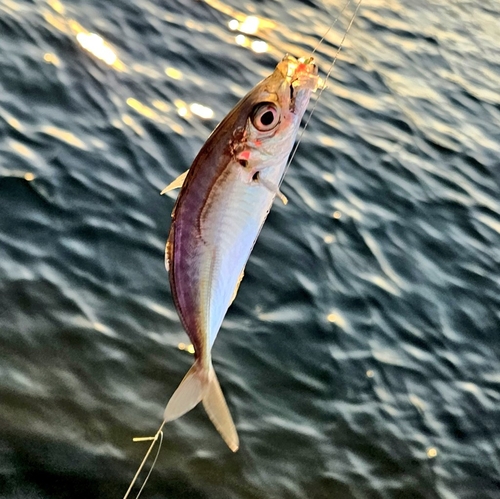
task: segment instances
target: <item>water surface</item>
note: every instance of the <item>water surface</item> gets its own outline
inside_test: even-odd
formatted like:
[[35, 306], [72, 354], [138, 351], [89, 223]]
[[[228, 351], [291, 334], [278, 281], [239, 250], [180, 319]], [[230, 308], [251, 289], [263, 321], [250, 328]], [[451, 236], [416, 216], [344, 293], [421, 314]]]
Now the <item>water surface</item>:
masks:
[[[500, 9], [495, 2], [365, 0], [283, 185], [289, 205], [275, 204], [246, 269], [246, 276], [213, 350], [214, 364], [241, 436], [241, 451], [232, 455], [200, 407], [166, 427], [163, 451], [142, 497], [207, 499], [498, 498], [500, 487], [500, 145]], [[132, 443], [132, 437], [155, 434], [165, 404], [193, 361], [171, 299], [163, 255], [174, 198], [160, 197], [158, 191], [186, 169], [214, 126], [255, 83], [268, 74], [285, 52], [305, 56], [344, 4], [331, 1], [197, 1], [77, 2], [0, 0], [0, 495], [4, 498], [121, 498], [148, 444]], [[345, 13], [316, 54], [324, 76], [350, 18]]]

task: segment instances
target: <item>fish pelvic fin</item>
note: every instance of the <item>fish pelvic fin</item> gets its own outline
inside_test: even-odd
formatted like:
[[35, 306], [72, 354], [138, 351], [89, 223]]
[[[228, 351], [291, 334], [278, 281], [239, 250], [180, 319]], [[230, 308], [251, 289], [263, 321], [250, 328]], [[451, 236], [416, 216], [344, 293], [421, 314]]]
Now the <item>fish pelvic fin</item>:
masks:
[[208, 377], [208, 384], [207, 389], [202, 399], [203, 405], [210, 419], [230, 449], [235, 453], [239, 447], [239, 440], [235, 426], [216, 375], [212, 365], [210, 365], [210, 369]]
[[175, 420], [191, 410], [201, 401], [210, 419], [230, 449], [235, 453], [239, 447], [239, 440], [236, 429], [216, 375], [211, 362], [209, 369], [208, 374], [200, 361], [196, 361], [184, 378], [179, 386], [170, 399], [164, 412], [164, 422]]

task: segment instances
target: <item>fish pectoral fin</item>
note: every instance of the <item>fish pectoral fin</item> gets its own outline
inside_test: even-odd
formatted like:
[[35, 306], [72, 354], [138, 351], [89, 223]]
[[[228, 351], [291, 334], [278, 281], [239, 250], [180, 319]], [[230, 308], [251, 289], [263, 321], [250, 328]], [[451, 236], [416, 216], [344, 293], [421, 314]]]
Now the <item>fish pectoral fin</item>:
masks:
[[286, 196], [280, 191], [279, 187], [270, 182], [263, 178], [259, 177], [258, 182], [259, 182], [267, 189], [271, 192], [275, 194], [282, 202], [284, 205], [288, 205], [288, 200]]
[[166, 422], [174, 420], [180, 417], [192, 409], [201, 401], [203, 393], [203, 385], [201, 377], [199, 374], [199, 363], [195, 362], [186, 375], [170, 399], [164, 412], [164, 421]]
[[190, 170], [187, 170], [179, 176], [162, 190], [160, 194], [161, 195], [162, 195], [172, 190], [179, 188], [181, 188], [189, 171]]
[[244, 276], [244, 270], [243, 270], [240, 275], [238, 279], [237, 283], [233, 292], [233, 294], [230, 301], [230, 305], [234, 301], [236, 297], [242, 280]]
[[235, 453], [239, 447], [239, 440], [234, 423], [213, 367], [211, 365], [208, 380], [208, 385], [202, 399], [203, 405], [210, 419], [230, 449]]

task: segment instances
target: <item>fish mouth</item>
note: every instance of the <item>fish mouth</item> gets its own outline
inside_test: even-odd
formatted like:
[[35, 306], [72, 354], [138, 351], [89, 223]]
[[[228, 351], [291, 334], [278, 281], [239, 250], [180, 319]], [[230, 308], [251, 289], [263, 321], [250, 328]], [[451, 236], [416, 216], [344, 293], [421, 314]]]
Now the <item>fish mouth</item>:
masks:
[[314, 61], [314, 57], [301, 58], [297, 58], [287, 53], [277, 67], [285, 80], [284, 84], [289, 87], [289, 110], [295, 113], [297, 94], [301, 91], [306, 90], [315, 91], [318, 87], [318, 68]]
[[314, 57], [300, 58], [296, 58], [290, 54], [286, 54], [278, 65], [278, 67], [284, 78], [288, 80], [290, 84], [303, 79], [317, 80], [318, 68], [314, 61]]

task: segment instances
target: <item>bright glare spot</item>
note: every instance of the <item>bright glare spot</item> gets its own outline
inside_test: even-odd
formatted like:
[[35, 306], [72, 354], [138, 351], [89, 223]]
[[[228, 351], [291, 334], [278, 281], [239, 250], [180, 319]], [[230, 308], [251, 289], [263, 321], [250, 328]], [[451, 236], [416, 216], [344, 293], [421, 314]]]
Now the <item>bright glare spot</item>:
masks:
[[67, 30], [68, 24], [63, 17], [55, 15], [49, 11], [47, 10], [43, 13], [45, 20], [52, 26], [58, 30], [64, 33], [67, 33]]
[[124, 123], [132, 129], [138, 136], [142, 136], [144, 135], [144, 131], [143, 130], [139, 125], [131, 116], [123, 113], [121, 117], [123, 122]]
[[45, 133], [75, 147], [82, 149], [87, 149], [85, 143], [72, 133], [66, 130], [62, 129], [52, 126], [43, 126], [41, 130]]
[[142, 105], [139, 101], [133, 98], [127, 98], [126, 102], [130, 107], [135, 108]]
[[98, 322], [94, 322], [93, 325], [94, 329], [99, 332], [104, 333], [106, 333], [110, 330], [103, 324]]
[[177, 109], [177, 113], [182, 117], [186, 117], [189, 113], [189, 111], [186, 103], [180, 99], [176, 99], [174, 102], [174, 106], [175, 105]]
[[[332, 148], [336, 147], [336, 142], [332, 136], [323, 134], [317, 134], [316, 137], [320, 144], [328, 148]], [[331, 183], [333, 183], [334, 179], [333, 175], [324, 174], [323, 177], [326, 180]]]
[[158, 117], [154, 110], [153, 110], [136, 99], [132, 98], [127, 98], [126, 102], [128, 106], [129, 106], [139, 113], [148, 118], [157, 121]]
[[8, 140], [8, 143], [11, 148], [19, 154], [27, 158], [32, 160], [35, 159], [35, 156], [31, 149], [27, 147], [23, 144], [17, 141], [13, 140]]
[[334, 323], [338, 325], [338, 326], [342, 328], [345, 327], [346, 323], [344, 318], [340, 315], [337, 313], [333, 312], [327, 315], [327, 319], [330, 323]]
[[330, 244], [334, 242], [335, 240], [335, 236], [331, 234], [329, 234], [324, 236], [324, 242], [328, 244]]
[[194, 114], [200, 117], [205, 119], [209, 119], [213, 117], [214, 113], [212, 109], [210, 108], [197, 103], [192, 103], [190, 106], [190, 111]]
[[268, 49], [268, 44], [264, 41], [258, 40], [252, 41], [251, 48], [254, 52], [259, 53], [263, 53], [267, 51]]
[[333, 218], [338, 219], [342, 218], [341, 217], [341, 212], [339, 211], [335, 211], [333, 214]]
[[161, 111], [165, 113], [170, 111], [170, 106], [166, 103], [164, 101], [158, 100], [153, 100], [152, 103], [154, 107]]
[[178, 349], [183, 351], [187, 351], [189, 353], [194, 354], [194, 348], [192, 344], [186, 345], [186, 344], [181, 342], [181, 343], [178, 344]]
[[180, 99], [176, 99], [174, 100], [174, 104], [179, 110], [179, 108], [183, 108], [186, 107], [186, 103], [182, 100]]
[[241, 34], [239, 36], [238, 34], [235, 38], [236, 43], [241, 46], [248, 46], [249, 43], [246, 36]]
[[432, 447], [427, 450], [427, 454], [428, 458], [434, 458], [436, 457], [438, 453], [436, 448]]
[[47, 2], [51, 8], [55, 11], [60, 14], [63, 14], [64, 12], [64, 7], [60, 1], [58, 0], [48, 0], [48, 2]]
[[213, 117], [214, 113], [212, 109], [201, 104], [197, 103], [188, 104], [182, 100], [178, 99], [174, 101], [174, 105], [176, 106], [178, 115], [182, 117], [190, 117], [191, 115], [195, 115], [200, 117], [204, 119], [209, 119]]
[[50, 53], [46, 53], [45, 55], [44, 53], [44, 61], [51, 64], [57, 65], [59, 64], [59, 60], [57, 56], [54, 54]]
[[178, 80], [182, 79], [183, 75], [181, 71], [171, 67], [167, 67], [165, 70], [165, 74], [169, 77], [173, 79]]
[[239, 28], [241, 32], [248, 34], [255, 34], [258, 30], [260, 22], [258, 18], [254, 16], [248, 16], [243, 22], [240, 26]]
[[105, 42], [102, 37], [94, 33], [89, 33], [79, 32], [76, 37], [79, 44], [86, 50], [102, 61], [111, 66], [116, 62], [117, 58], [116, 54], [113, 51]]
[[332, 313], [328, 315], [327, 318], [328, 321], [334, 323], [336, 322], [338, 318], [337, 314], [333, 313]]
[[10, 116], [6, 118], [7, 123], [13, 128], [19, 131], [20, 131], [24, 128], [23, 127], [19, 121], [15, 118]]
[[30, 181], [34, 180], [35, 176], [33, 173], [29, 172], [27, 172], [26, 174], [25, 172], [24, 178], [26, 181]]
[[176, 123], [171, 123], [170, 126], [173, 131], [179, 135], [183, 135], [184, 133], [184, 128], [180, 125]]
[[375, 374], [373, 370], [369, 370], [366, 372], [366, 376], [370, 378], [373, 378]]
[[239, 26], [239, 22], [235, 19], [232, 19], [228, 24], [229, 29], [233, 30], [233, 31], [237, 30]]

